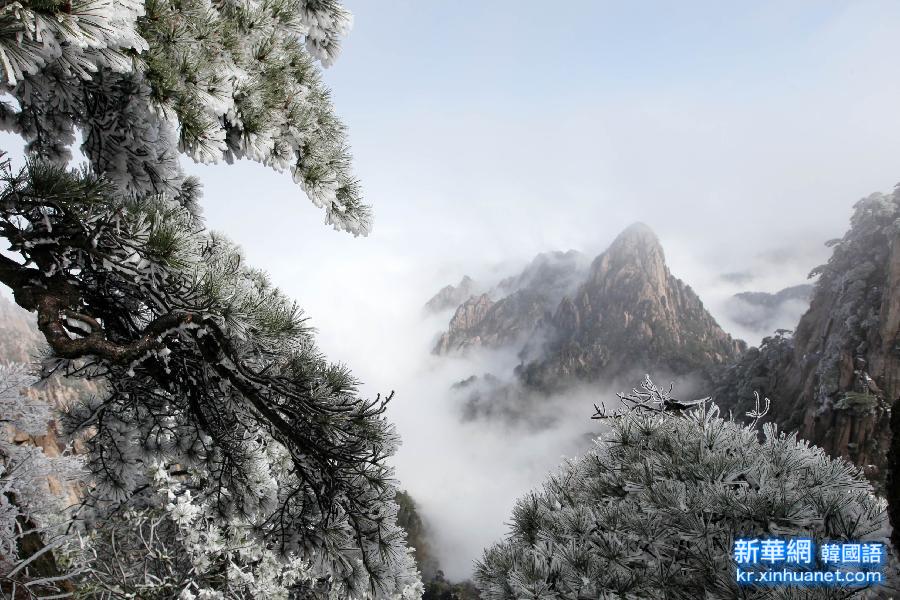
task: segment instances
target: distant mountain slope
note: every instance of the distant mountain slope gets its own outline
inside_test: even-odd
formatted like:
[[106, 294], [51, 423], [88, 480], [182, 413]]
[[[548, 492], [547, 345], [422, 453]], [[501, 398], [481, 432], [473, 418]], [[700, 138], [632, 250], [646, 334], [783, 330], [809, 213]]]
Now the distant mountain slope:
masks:
[[525, 290], [544, 297], [549, 305], [554, 306], [565, 296], [572, 293], [584, 279], [590, 266], [590, 258], [574, 249], [565, 252], [557, 251], [538, 254], [519, 274], [504, 279], [497, 285], [497, 292], [502, 295], [510, 295], [518, 291]]
[[801, 284], [785, 288], [775, 293], [755, 292], [745, 292], [737, 294], [734, 297], [756, 306], [771, 307], [776, 307], [790, 300], [810, 301], [814, 287], [812, 284]]
[[889, 195], [875, 194], [857, 203], [849, 231], [840, 239], [829, 243], [835, 247], [829, 261], [812, 273], [821, 276], [815, 287], [809, 309], [801, 318], [793, 336], [785, 332], [769, 338], [724, 371], [717, 386], [716, 401], [739, 416], [750, 407], [754, 389], [773, 400], [769, 418], [788, 430], [798, 430], [800, 435], [834, 455], [845, 457], [864, 467], [872, 479], [879, 483], [885, 475], [891, 435], [889, 405], [900, 397], [900, 191]]
[[441, 336], [434, 349], [435, 354], [441, 354], [478, 347], [500, 347], [513, 345], [525, 341], [565, 295], [575, 289], [584, 276], [588, 262], [585, 256], [575, 251], [540, 253], [521, 273], [504, 279], [489, 293], [470, 297], [458, 307], [449, 324], [448, 331]]
[[432, 580], [439, 570], [439, 565], [429, 542], [428, 535], [424, 522], [418, 512], [416, 504], [412, 497], [405, 491], [398, 491], [395, 498], [399, 508], [397, 519], [397, 524], [407, 532], [407, 542], [412, 549], [420, 572], [425, 580]]
[[0, 361], [9, 362], [30, 363], [40, 354], [43, 343], [43, 337], [38, 330], [35, 316], [29, 313], [4, 296], [0, 295]]
[[441, 289], [430, 299], [425, 303], [425, 310], [429, 312], [435, 313], [454, 308], [471, 296], [475, 292], [476, 286], [475, 281], [466, 274], [456, 286], [448, 285]]
[[428, 536], [428, 529], [420, 516], [414, 499], [405, 491], [398, 491], [395, 498], [399, 507], [397, 522], [407, 533], [407, 543], [412, 548], [425, 588], [422, 600], [477, 600], [481, 597], [471, 581], [451, 582], [446, 579], [429, 541]]
[[793, 328], [804, 312], [808, 309], [814, 286], [810, 284], [800, 284], [783, 289], [775, 293], [755, 292], [744, 292], [736, 294], [727, 301], [724, 307], [728, 318], [735, 323], [760, 333], [768, 333], [780, 328]]
[[[44, 355], [45, 343], [42, 335], [37, 328], [36, 317], [0, 294], [0, 363], [20, 363], [34, 365], [37, 372], [37, 361]], [[25, 391], [27, 395], [56, 407], [67, 406], [86, 396], [97, 394], [101, 387], [95, 382], [52, 375], [39, 381]], [[45, 455], [52, 458], [59, 456], [66, 448], [65, 440], [61, 439], [55, 421], [51, 421], [43, 435], [33, 435], [4, 426], [0, 427], [0, 435], [5, 435], [18, 445], [26, 444], [41, 448]], [[79, 485], [73, 484], [60, 488], [60, 482], [51, 478], [49, 482], [51, 490], [66, 492], [69, 502], [73, 504], [80, 500], [82, 491]], [[75, 452], [85, 452], [81, 437], [74, 440]]]
[[[35, 316], [0, 294], [0, 362], [13, 362], [36, 365], [45, 352], [46, 345], [43, 336], [38, 330]], [[98, 388], [96, 384], [82, 379], [67, 379], [57, 376], [53, 376], [36, 384], [30, 393], [38, 394], [49, 403], [59, 406], [68, 404], [85, 394], [97, 393]]]

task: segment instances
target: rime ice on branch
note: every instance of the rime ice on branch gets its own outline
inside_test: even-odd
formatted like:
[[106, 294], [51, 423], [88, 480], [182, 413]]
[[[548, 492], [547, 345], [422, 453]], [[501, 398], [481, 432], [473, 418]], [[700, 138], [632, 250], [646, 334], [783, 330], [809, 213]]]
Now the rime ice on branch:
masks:
[[[206, 231], [199, 212], [200, 183], [181, 172], [179, 154], [207, 163], [247, 158], [290, 173], [335, 228], [362, 235], [369, 230], [370, 214], [351, 171], [345, 129], [335, 115], [315, 62], [330, 65], [350, 24], [350, 14], [334, 0], [276, 0], [250, 3], [160, 0], [10, 2], [0, 6], [0, 89], [11, 101], [0, 105], [0, 125], [25, 139], [28, 163], [18, 172], [7, 161], [0, 165], [0, 232], [10, 247], [0, 258], [0, 281], [11, 289], [18, 304], [35, 313], [51, 354], [42, 364], [47, 371], [103, 380], [103, 392], [71, 409], [63, 421], [68, 433], [86, 432], [91, 489], [78, 516], [86, 525], [89, 554], [81, 557], [88, 581], [100, 594], [156, 589], [161, 594], [279, 597], [298, 592], [358, 598], [414, 598], [422, 592], [415, 567], [396, 519], [394, 476], [386, 463], [399, 442], [393, 427], [383, 418], [387, 398], [362, 399], [350, 371], [321, 357], [301, 310], [273, 287], [264, 273], [245, 264], [238, 249], [224, 238]], [[97, 546], [114, 534], [141, 535], [153, 518], [169, 524], [144, 540], [159, 551], [142, 556], [190, 557], [191, 561], [142, 563]], [[89, 164], [79, 171], [67, 166], [77, 132]], [[234, 535], [255, 547], [251, 553], [214, 540]], [[275, 588], [251, 589], [248, 580], [269, 581]], [[160, 493], [174, 508], [159, 513]], [[276, 571], [263, 578], [262, 563]], [[198, 538], [184, 528], [194, 524]]]
[[30, 154], [59, 162], [69, 160], [76, 130], [85, 139], [81, 149], [95, 170], [103, 173], [124, 192], [137, 196], [153, 193], [177, 194], [185, 179], [177, 158], [180, 152], [207, 163], [246, 158], [289, 173], [336, 229], [365, 235], [371, 226], [371, 213], [352, 174], [345, 128], [334, 113], [328, 90], [322, 85], [316, 61], [329, 66], [339, 53], [341, 38], [350, 30], [351, 15], [335, 0], [281, 0], [250, 2], [95, 0], [55, 1], [6, 2], [0, 9], [0, 91], [16, 101], [0, 106], [0, 126], [25, 138]]
[[[806, 598], [811, 599], [848, 598], [848, 590], [831, 588], [739, 588], [735, 580], [731, 551], [734, 538], [799, 537], [817, 540], [873, 540], [886, 543], [885, 503], [875, 497], [860, 469], [766, 423], [761, 430], [719, 417], [718, 408], [707, 399], [689, 402], [673, 400], [670, 389], [660, 389], [646, 377], [640, 389], [623, 396], [624, 408], [614, 413], [598, 411], [609, 427], [584, 457], [569, 461], [538, 490], [521, 498], [513, 510], [509, 535], [486, 551], [476, 570], [475, 580], [485, 600], [511, 600], [520, 598], [677, 597]], [[755, 420], [765, 415], [765, 404], [760, 401], [750, 415]]]

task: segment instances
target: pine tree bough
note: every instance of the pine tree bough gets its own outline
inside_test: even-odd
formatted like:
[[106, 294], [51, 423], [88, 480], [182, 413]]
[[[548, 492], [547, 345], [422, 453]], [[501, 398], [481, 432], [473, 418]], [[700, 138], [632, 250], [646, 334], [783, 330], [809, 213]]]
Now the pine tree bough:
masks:
[[[579, 459], [569, 460], [537, 490], [516, 501], [507, 538], [487, 549], [476, 567], [475, 580], [485, 600], [516, 600], [522, 598], [709, 598], [832, 599], [868, 596], [861, 588], [742, 586], [736, 582], [732, 551], [735, 538], [812, 538], [818, 544], [825, 540], [872, 540], [887, 544], [888, 532], [884, 501], [876, 497], [860, 470], [846, 461], [828, 457], [824, 451], [766, 424], [761, 429], [720, 418], [718, 408], [707, 399], [696, 402], [677, 402], [646, 378], [640, 389], [622, 397], [625, 406], [615, 413], [597, 410], [608, 426], [588, 453]], [[748, 416], [755, 420], [765, 416], [765, 406], [760, 400]], [[878, 588], [871, 597], [887, 597], [895, 589]], [[886, 566], [888, 582], [896, 571], [895, 561]]]
[[[169, 313], [156, 318], [146, 327], [135, 341], [125, 345], [114, 343], [108, 340], [100, 324], [90, 316], [77, 313], [69, 309], [61, 298], [49, 292], [37, 293], [29, 289], [30, 293], [38, 297], [37, 304], [38, 323], [40, 331], [44, 334], [56, 357], [71, 359], [93, 356], [118, 364], [131, 360], [135, 360], [153, 350], [161, 350], [166, 347], [160, 338], [170, 331], [190, 323], [196, 316], [190, 313]], [[81, 338], [71, 338], [65, 326], [65, 319], [74, 319], [87, 324], [91, 327], [91, 333]]]
[[[199, 210], [200, 183], [182, 172], [180, 153], [202, 163], [250, 159], [290, 175], [336, 229], [366, 235], [371, 215], [351, 170], [345, 127], [337, 118], [316, 64], [331, 65], [351, 24], [350, 14], [336, 0], [265, 0], [258, 2], [190, 0], [22, 0], [0, 3], [0, 94], [0, 127], [24, 139], [27, 164], [20, 172], [0, 163], [0, 234], [10, 245], [0, 259], [0, 281], [11, 288], [18, 305], [37, 313], [38, 325], [50, 348], [43, 371], [101, 381], [103, 391], [69, 408], [61, 421], [68, 434], [85, 434], [91, 487], [74, 525], [88, 540], [72, 561], [88, 574], [79, 580], [87, 597], [272, 598], [415, 598], [422, 590], [403, 532], [396, 524], [395, 485], [386, 461], [397, 448], [398, 436], [383, 415], [389, 398], [361, 399], [356, 382], [345, 366], [328, 364], [317, 350], [301, 311], [270, 284], [265, 274], [245, 265], [238, 249], [221, 236], [206, 231]], [[68, 169], [77, 133], [87, 164], [80, 170]]]
[[[389, 397], [364, 400], [355, 395], [356, 382], [344, 367], [328, 365], [317, 352], [301, 312], [272, 287], [262, 273], [245, 266], [237, 249], [219, 236], [207, 233], [193, 210], [197, 186], [185, 186], [178, 197], [152, 196], [143, 200], [123, 199], [115, 185], [92, 173], [71, 171], [37, 158], [16, 174], [6, 161], [2, 166], [3, 189], [0, 193], [0, 231], [19, 260], [0, 257], [0, 280], [12, 289], [19, 305], [38, 312], [38, 325], [52, 350], [47, 369], [106, 381], [106, 394], [74, 407], [64, 419], [70, 433], [92, 430], [88, 465], [98, 482], [90, 510], [100, 514], [116, 503], [128, 504], [148, 489], [147, 466], [153, 459], [188, 468], [189, 490], [223, 519], [250, 519], [261, 545], [285, 556], [316, 557], [311, 570], [321, 578], [330, 577], [350, 595], [388, 597], [416, 583], [415, 568], [396, 520], [395, 487], [385, 461], [398, 445], [397, 435], [382, 415]], [[283, 447], [284, 459], [273, 464], [270, 453]]]
[[251, 3], [159, 0], [27, 0], [0, 4], [0, 91], [16, 101], [0, 104], [0, 128], [23, 136], [30, 154], [61, 163], [71, 159], [76, 130], [83, 136], [82, 152], [96, 171], [104, 173], [122, 192], [136, 196], [151, 193], [175, 193], [186, 179], [178, 159], [180, 152], [203, 164], [248, 159], [291, 175], [315, 205], [325, 210], [326, 223], [355, 235], [366, 235], [371, 226], [371, 210], [362, 200], [360, 187], [353, 175], [345, 128], [336, 115], [315, 63], [331, 65], [351, 24], [351, 15], [337, 2], [329, 0], [271, 0]]

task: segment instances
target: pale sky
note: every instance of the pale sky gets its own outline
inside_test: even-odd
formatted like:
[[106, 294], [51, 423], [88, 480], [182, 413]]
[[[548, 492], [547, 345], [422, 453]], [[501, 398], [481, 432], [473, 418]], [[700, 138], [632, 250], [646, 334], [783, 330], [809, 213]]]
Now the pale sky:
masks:
[[[900, 179], [900, 3], [868, 1], [678, 2], [596, 2], [347, 0], [356, 20], [339, 61], [325, 73], [339, 114], [349, 126], [357, 173], [377, 218], [371, 236], [356, 239], [323, 226], [321, 214], [286, 177], [252, 164], [187, 168], [203, 178], [207, 223], [244, 246], [250, 263], [268, 270], [277, 284], [301, 302], [319, 331], [320, 346], [331, 359], [348, 363], [365, 383], [364, 392], [397, 390], [391, 414], [406, 442], [396, 460], [399, 476], [435, 524], [443, 560], [452, 576], [465, 576], [479, 549], [503, 533], [513, 498], [537, 482], [567, 448], [565, 441], [522, 437], [511, 440], [480, 430], [457, 431], [444, 401], [449, 381], [503, 360], [484, 356], [484, 364], [435, 362], [427, 351], [448, 315], [423, 321], [419, 309], [432, 292], [466, 274], [484, 279], [527, 260], [540, 251], [575, 248], [596, 255], [631, 221], [646, 221], [660, 236], [673, 272], [695, 288], [713, 312], [724, 297], [746, 289], [771, 291], [804, 281], [805, 273], [828, 255], [822, 243], [845, 232], [854, 201], [874, 191], [890, 191]], [[724, 284], [721, 273], [751, 270], [757, 279], [741, 286]], [[474, 473], [480, 463], [505, 471]]]
[[[302, 298], [324, 331], [330, 322], [334, 296], [354, 293], [359, 275], [378, 279], [400, 294], [389, 278], [424, 297], [436, 286], [506, 260], [523, 260], [541, 250], [575, 248], [595, 253], [632, 220], [646, 221], [663, 239], [673, 271], [702, 292], [708, 275], [748, 268], [763, 254], [788, 248], [805, 259], [782, 279], [794, 284], [823, 254], [821, 243], [844, 232], [853, 202], [872, 191], [889, 191], [900, 179], [900, 84], [894, 67], [900, 52], [900, 4], [893, 2], [659, 2], [424, 2], [420, 0], [377, 2], [348, 2], [356, 21], [340, 59], [326, 74], [338, 111], [349, 126], [357, 170], [377, 218], [372, 236], [357, 240], [322, 227], [320, 216], [286, 178], [252, 165], [195, 169], [206, 182], [208, 222], [243, 244], [254, 263], [267, 267], [286, 289]], [[760, 289], [775, 289], [780, 281], [759, 281]]]

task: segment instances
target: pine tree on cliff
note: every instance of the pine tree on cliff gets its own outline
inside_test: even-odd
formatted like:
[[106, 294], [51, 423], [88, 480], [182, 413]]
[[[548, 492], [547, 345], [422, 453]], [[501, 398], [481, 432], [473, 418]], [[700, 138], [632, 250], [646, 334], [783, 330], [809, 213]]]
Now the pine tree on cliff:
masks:
[[[283, 597], [300, 585], [338, 597], [414, 597], [421, 587], [397, 520], [392, 473], [386, 464], [399, 440], [384, 416], [386, 399], [360, 399], [352, 373], [320, 356], [301, 310], [274, 287], [264, 273], [245, 264], [238, 247], [206, 230], [199, 210], [200, 185], [180, 169], [179, 154], [207, 163], [247, 158], [289, 173], [336, 229], [365, 235], [371, 216], [352, 174], [344, 128], [335, 115], [315, 64], [330, 65], [350, 24], [350, 14], [334, 0], [275, 0], [249, 3], [190, 0], [25, 0], [0, 7], [0, 88], [13, 101], [0, 105], [0, 125], [26, 140], [27, 165], [20, 171], [2, 163], [0, 230], [10, 251], [0, 258], [0, 281], [12, 289], [17, 304], [35, 313], [50, 350], [44, 369], [104, 381], [103, 393], [71, 408], [63, 421], [69, 433], [86, 432], [92, 489], [83, 514], [97, 565], [86, 560], [84, 582], [105, 598], [153, 588], [159, 597]], [[89, 164], [73, 171], [68, 164], [77, 132]], [[122, 535], [156, 536], [109, 548], [104, 526]], [[160, 552], [143, 550], [142, 543], [164, 546]], [[146, 529], [158, 519], [170, 525]], [[146, 562], [164, 556], [169, 564]]]

